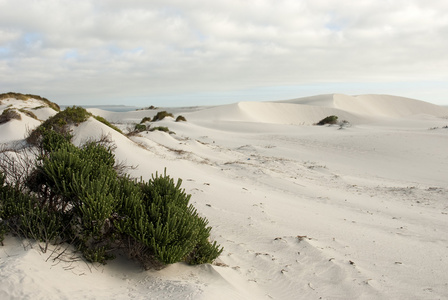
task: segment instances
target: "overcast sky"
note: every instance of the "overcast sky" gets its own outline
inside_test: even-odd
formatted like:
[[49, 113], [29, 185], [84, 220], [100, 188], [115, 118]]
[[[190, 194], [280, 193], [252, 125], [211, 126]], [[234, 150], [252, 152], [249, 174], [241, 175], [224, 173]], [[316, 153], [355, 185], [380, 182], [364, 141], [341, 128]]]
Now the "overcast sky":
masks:
[[38, 94], [60, 104], [123, 104], [141, 106], [182, 106], [231, 103], [239, 101], [276, 100], [328, 93], [362, 94], [367, 93], [390, 94], [410, 97], [448, 106], [448, 0], [162, 0], [0, 0], [0, 93], [11, 91]]

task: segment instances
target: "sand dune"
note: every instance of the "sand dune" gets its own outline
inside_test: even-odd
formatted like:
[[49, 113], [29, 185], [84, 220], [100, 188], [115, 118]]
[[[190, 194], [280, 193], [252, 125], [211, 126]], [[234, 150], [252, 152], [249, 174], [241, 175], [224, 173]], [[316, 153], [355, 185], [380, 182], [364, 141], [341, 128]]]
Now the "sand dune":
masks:
[[[44, 254], [27, 243], [23, 244], [13, 237], [8, 237], [0, 251], [0, 299], [321, 299], [448, 299], [448, 238], [445, 231], [448, 227], [447, 184], [448, 109], [412, 99], [382, 95], [350, 96], [335, 94], [275, 102], [247, 102], [211, 107], [179, 108], [161, 108], [157, 110], [116, 113], [95, 109], [89, 110], [124, 128], [162, 110], [184, 115], [188, 122], [176, 122], [171, 118], [156, 122], [156, 126], [166, 126], [176, 133], [147, 132], [128, 138], [92, 118], [73, 129], [75, 143], [107, 134], [116, 142], [116, 158], [138, 168], [129, 171], [132, 176], [149, 178], [153, 172], [166, 170], [173, 178], [183, 178], [183, 187], [192, 195], [191, 202], [213, 227], [211, 234], [225, 249], [215, 264], [191, 267], [180, 263], [172, 265], [161, 271], [144, 271], [133, 262], [121, 257], [104, 266], [87, 264], [83, 261], [55, 260], [51, 251]], [[21, 130], [13, 129], [36, 125], [24, 117], [20, 123], [8, 123], [0, 125], [1, 136], [6, 143], [23, 139]], [[340, 130], [338, 126], [309, 126], [327, 116], [334, 114], [353, 123], [351, 127]]]
[[334, 108], [360, 115], [395, 117], [403, 117], [421, 114], [426, 114], [441, 117], [447, 117], [447, 112], [444, 107], [418, 100], [403, 97], [388, 95], [361, 95], [353, 96], [341, 94], [327, 94], [282, 101], [277, 101], [281, 103], [290, 103], [304, 105], [310, 105], [322, 107]]
[[406, 98], [386, 95], [372, 95], [350, 96], [339, 94], [331, 94], [308, 97], [285, 101], [267, 102], [242, 102], [224, 106], [210, 108], [189, 114], [189, 118], [199, 121], [204, 120], [249, 122], [283, 124], [306, 125], [311, 125], [330, 115], [335, 115], [339, 117], [339, 120], [346, 120], [354, 124], [370, 123], [383, 118], [399, 118], [423, 115], [428, 115], [438, 117], [448, 117], [448, 110], [439, 106], [425, 102]]

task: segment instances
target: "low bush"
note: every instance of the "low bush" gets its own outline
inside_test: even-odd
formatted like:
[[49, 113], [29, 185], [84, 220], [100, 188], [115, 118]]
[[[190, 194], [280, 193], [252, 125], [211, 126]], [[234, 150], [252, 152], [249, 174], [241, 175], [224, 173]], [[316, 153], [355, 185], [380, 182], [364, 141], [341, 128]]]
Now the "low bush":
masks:
[[185, 123], [186, 119], [184, 116], [180, 115], [176, 118], [175, 122], [176, 121], [177, 122], [184, 121]]
[[168, 127], [160, 126], [156, 127], [154, 127], [149, 129], [149, 131], [160, 131], [165, 132], [170, 134], [174, 134], [174, 132], [170, 131]]
[[320, 125], [320, 126], [328, 124], [337, 124], [338, 118], [337, 116], [333, 115], [329, 116], [327, 116], [327, 117], [319, 121], [316, 125]]
[[147, 122], [151, 122], [151, 118], [149, 117], [146, 117], [142, 118], [142, 119], [140, 123], [141, 124]]
[[[161, 175], [157, 174], [147, 181], [138, 181], [117, 172], [113, 146], [100, 142], [91, 141], [79, 147], [74, 146], [70, 141], [70, 137], [53, 130], [43, 128], [41, 139], [36, 146], [40, 154], [35, 160], [35, 167], [27, 176], [24, 186], [9, 184], [4, 179], [16, 170], [1, 168], [5, 172], [0, 174], [0, 216], [2, 228], [21, 236], [49, 243], [64, 241], [74, 244], [83, 254], [87, 261], [104, 263], [114, 257], [115, 251], [125, 251], [128, 255], [140, 261], [145, 268], [153, 267], [160, 268], [168, 264], [183, 261], [193, 264], [209, 263], [221, 254], [222, 248], [215, 242], [209, 242], [210, 230], [207, 220], [199, 215], [194, 207], [189, 203], [190, 197], [181, 186], [181, 179], [176, 182], [165, 173]], [[0, 230], [0, 242], [3, 235]]]
[[85, 109], [81, 107], [74, 106], [72, 107], [68, 107], [64, 110], [59, 112], [55, 115], [49, 118], [33, 131], [30, 134], [27, 138], [27, 142], [31, 144], [36, 145], [38, 141], [41, 136], [43, 131], [47, 131], [52, 130], [64, 135], [68, 135], [70, 125], [74, 125], [77, 126], [81, 123], [86, 121], [89, 117], [93, 116], [97, 120], [117, 131], [121, 133], [123, 132], [120, 129], [113, 125], [103, 118], [99, 116], [95, 116], [90, 113]]
[[162, 120], [166, 117], [170, 117], [174, 118], [174, 115], [171, 113], [169, 113], [165, 111], [161, 111], [159, 112], [154, 116], [152, 120], [153, 122], [157, 121]]
[[136, 124], [134, 128], [134, 132], [141, 132], [147, 130], [147, 129], [146, 125], [142, 124]]
[[30, 134], [27, 138], [27, 142], [33, 145], [37, 145], [43, 133], [47, 131], [54, 131], [67, 137], [69, 130], [69, 126], [74, 125], [76, 126], [85, 121], [91, 116], [84, 108], [80, 107], [72, 106], [74, 107], [68, 107], [64, 110], [49, 118], [34, 130]]

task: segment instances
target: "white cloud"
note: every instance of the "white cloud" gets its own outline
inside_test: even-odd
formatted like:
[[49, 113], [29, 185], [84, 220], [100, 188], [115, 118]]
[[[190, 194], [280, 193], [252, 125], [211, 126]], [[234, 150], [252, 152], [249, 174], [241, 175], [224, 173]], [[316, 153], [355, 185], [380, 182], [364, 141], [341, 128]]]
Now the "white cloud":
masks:
[[399, 1], [375, 0], [344, 1], [326, 0], [262, 0], [172, 1], [64, 0], [11, 1], [0, 0], [0, 88], [7, 90], [24, 90], [50, 97], [54, 95], [72, 101], [67, 95], [89, 95], [98, 101], [111, 95], [132, 95], [137, 97], [211, 91], [221, 91], [262, 87], [309, 84], [332, 82], [448, 81], [448, 60], [445, 53], [448, 48], [448, 1], [403, 0]]

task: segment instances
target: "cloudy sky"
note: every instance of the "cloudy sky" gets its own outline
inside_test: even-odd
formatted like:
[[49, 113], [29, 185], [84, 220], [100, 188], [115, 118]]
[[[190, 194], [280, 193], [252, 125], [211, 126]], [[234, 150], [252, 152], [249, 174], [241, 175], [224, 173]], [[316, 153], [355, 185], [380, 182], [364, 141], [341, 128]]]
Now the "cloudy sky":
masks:
[[174, 106], [230, 103], [239, 101], [276, 100], [328, 93], [360, 94], [377, 93], [405, 96], [448, 106], [448, 0], [173, 0], [0, 0], [0, 93], [11, 91], [38, 94], [60, 104], [112, 104]]

